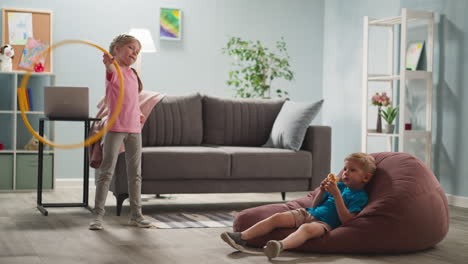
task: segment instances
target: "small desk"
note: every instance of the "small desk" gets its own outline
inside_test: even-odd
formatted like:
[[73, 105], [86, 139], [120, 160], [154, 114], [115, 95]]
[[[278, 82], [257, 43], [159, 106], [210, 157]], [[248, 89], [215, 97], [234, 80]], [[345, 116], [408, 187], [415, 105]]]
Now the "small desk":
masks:
[[[84, 147], [84, 155], [83, 178], [83, 201], [80, 203], [42, 203], [43, 172], [43, 160], [44, 144], [41, 142], [39, 142], [38, 157], [38, 173], [37, 196], [37, 208], [43, 215], [47, 216], [48, 212], [44, 207], [85, 207], [89, 209], [88, 203], [89, 181], [89, 168], [88, 147]], [[44, 135], [44, 125], [45, 121], [61, 121], [80, 122], [84, 122], [84, 137], [85, 141], [88, 138], [90, 126], [92, 121], [96, 121], [101, 120], [96, 118], [56, 118], [44, 117], [39, 119], [39, 134], [42, 138]]]

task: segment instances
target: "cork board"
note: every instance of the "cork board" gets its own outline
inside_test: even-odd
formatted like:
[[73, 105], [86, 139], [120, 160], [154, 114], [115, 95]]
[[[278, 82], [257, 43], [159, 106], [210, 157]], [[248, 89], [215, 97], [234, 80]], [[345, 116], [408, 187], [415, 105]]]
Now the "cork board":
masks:
[[[9, 33], [9, 28], [8, 13], [32, 13], [32, 25], [33, 35], [34, 39], [42, 41], [52, 45], [52, 13], [49, 11], [42, 11], [34, 10], [20, 9], [2, 8], [2, 45], [10, 44]], [[24, 71], [25, 69], [19, 67], [19, 64], [22, 56], [21, 56], [25, 45], [11, 45], [14, 49], [15, 53], [13, 60], [13, 71]], [[52, 57], [52, 51], [47, 55], [44, 67], [45, 72], [53, 72]]]

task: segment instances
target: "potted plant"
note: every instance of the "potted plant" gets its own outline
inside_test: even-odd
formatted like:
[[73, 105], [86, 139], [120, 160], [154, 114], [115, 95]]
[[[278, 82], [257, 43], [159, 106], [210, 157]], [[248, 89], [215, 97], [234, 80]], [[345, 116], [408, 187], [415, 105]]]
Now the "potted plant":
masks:
[[376, 133], [381, 133], [382, 131], [381, 112], [381, 107], [390, 105], [391, 102], [389, 97], [384, 91], [382, 94], [376, 93], [372, 97], [372, 104], [378, 106], [377, 117]]
[[397, 116], [399, 111], [398, 107], [394, 107], [391, 105], [390, 105], [383, 111], [381, 111], [380, 115], [381, 115], [383, 119], [387, 122], [387, 124], [385, 128], [385, 133], [393, 133], [394, 129], [394, 127], [393, 122]]
[[[226, 82], [228, 86], [232, 86], [235, 91], [235, 97], [248, 98], [254, 97], [261, 98], [271, 98], [271, 84], [274, 79], [281, 78], [290, 81], [293, 79], [294, 75], [290, 68], [289, 59], [284, 38], [276, 42], [276, 46], [277, 52], [271, 51], [259, 41], [245, 41], [238, 37], [231, 37], [226, 45], [223, 49], [223, 53], [232, 56], [234, 60], [231, 65], [235, 68], [229, 72], [229, 78]], [[277, 97], [287, 97], [288, 93], [285, 89], [278, 88], [274, 90]]]

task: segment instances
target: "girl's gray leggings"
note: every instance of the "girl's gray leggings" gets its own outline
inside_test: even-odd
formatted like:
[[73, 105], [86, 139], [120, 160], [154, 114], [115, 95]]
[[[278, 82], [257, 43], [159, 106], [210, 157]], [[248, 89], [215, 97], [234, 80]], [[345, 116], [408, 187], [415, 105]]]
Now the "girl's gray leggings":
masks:
[[133, 220], [142, 216], [141, 205], [141, 160], [142, 142], [141, 133], [109, 132], [104, 136], [103, 154], [103, 158], [98, 176], [96, 180], [95, 205], [95, 213], [98, 216], [104, 216], [105, 212], [104, 208], [107, 195], [109, 190], [109, 186], [113, 176], [118, 157], [121, 144], [124, 143], [128, 185], [129, 190], [130, 207], [131, 213], [130, 215]]

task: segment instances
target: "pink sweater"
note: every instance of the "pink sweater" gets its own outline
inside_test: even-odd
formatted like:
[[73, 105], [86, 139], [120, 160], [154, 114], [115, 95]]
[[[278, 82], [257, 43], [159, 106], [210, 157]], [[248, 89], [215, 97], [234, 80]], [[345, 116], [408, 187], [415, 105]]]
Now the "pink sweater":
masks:
[[[121, 67], [121, 71], [124, 79], [124, 95], [121, 110], [114, 124], [109, 131], [118, 132], [141, 133], [140, 112], [138, 98], [138, 80], [136, 75], [131, 68], [127, 68]], [[120, 80], [116, 71], [112, 72], [106, 72], [106, 96], [109, 114], [109, 117], [112, 116], [117, 105], [120, 94]]]

